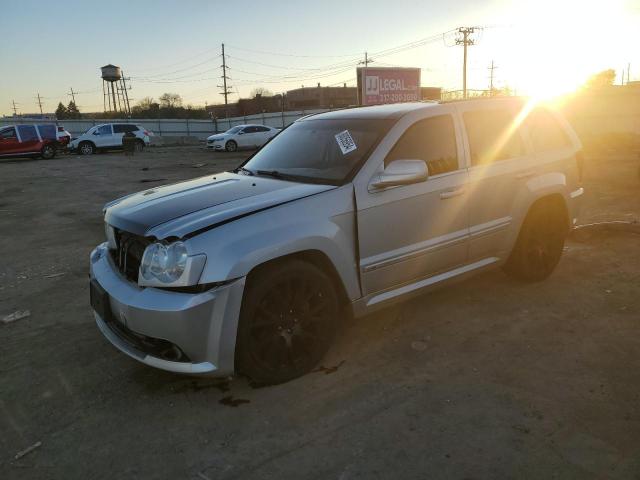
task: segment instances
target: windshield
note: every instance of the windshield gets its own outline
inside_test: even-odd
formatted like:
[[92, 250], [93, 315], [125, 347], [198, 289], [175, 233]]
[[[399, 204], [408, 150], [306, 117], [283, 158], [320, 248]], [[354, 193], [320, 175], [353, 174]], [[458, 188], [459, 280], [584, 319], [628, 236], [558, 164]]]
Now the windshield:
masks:
[[386, 133], [391, 125], [390, 120], [334, 119], [308, 119], [293, 124], [278, 135], [252, 158], [244, 167], [253, 172], [263, 171], [276, 172], [286, 175], [309, 179], [330, 184], [341, 184], [365, 161], [371, 150]]
[[232, 134], [238, 133], [243, 127], [241, 126], [235, 126], [225, 132], [225, 133]]

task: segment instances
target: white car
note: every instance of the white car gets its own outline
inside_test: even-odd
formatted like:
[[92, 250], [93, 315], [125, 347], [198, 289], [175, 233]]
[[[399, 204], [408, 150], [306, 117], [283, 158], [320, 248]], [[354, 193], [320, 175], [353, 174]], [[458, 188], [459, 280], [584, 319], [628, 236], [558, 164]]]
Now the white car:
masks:
[[216, 150], [225, 150], [232, 153], [240, 148], [257, 148], [262, 146], [281, 131], [280, 129], [261, 125], [239, 125], [234, 127], [221, 134], [216, 134], [212, 135], [207, 138], [207, 147]]
[[128, 132], [132, 133], [137, 137], [136, 148], [137, 151], [142, 151], [144, 147], [149, 145], [151, 133], [139, 125], [131, 124], [103, 124], [94, 126], [78, 137], [71, 141], [68, 148], [72, 151], [76, 151], [80, 154], [85, 155], [90, 155], [99, 150], [121, 149], [123, 135]]

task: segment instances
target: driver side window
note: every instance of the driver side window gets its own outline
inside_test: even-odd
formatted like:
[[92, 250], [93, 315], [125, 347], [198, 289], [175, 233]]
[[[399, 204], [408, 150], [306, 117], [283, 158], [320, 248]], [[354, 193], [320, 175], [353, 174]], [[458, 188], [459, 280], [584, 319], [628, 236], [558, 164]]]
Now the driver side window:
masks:
[[101, 135], [111, 135], [112, 133], [111, 129], [111, 125], [104, 125], [100, 127], [99, 127], [97, 131], [98, 134]]
[[451, 115], [441, 115], [418, 121], [407, 130], [393, 147], [385, 159], [385, 167], [393, 161], [401, 159], [422, 160], [427, 164], [429, 175], [433, 176], [454, 171], [459, 169], [454, 123]]

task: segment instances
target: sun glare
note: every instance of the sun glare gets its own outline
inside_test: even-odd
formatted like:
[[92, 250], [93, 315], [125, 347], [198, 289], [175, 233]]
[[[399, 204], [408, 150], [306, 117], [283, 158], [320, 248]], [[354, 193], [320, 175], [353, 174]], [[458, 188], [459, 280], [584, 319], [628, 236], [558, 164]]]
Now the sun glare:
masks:
[[612, 44], [620, 33], [620, 25], [624, 23], [625, 7], [623, 1], [600, 2], [572, 0], [564, 1], [544, 0], [523, 8], [519, 13], [520, 23], [518, 31], [519, 40], [509, 47], [510, 55], [517, 63], [518, 91], [539, 100], [550, 100], [575, 91], [583, 85], [588, 77], [600, 69], [616, 67], [607, 63], [610, 59]]

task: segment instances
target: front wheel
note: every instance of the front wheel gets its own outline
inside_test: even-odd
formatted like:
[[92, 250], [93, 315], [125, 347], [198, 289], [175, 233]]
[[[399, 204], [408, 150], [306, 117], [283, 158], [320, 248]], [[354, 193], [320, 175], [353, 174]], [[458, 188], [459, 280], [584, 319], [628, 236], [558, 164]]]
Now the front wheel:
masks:
[[504, 268], [509, 275], [520, 280], [528, 282], [542, 281], [552, 274], [561, 257], [567, 232], [567, 219], [563, 211], [555, 202], [547, 201], [541, 201], [530, 210], [523, 224], [515, 246]]
[[231, 140], [227, 142], [226, 141], [225, 148], [227, 152], [233, 152], [237, 151], [237, 149], [238, 147], [236, 142], [232, 140]]
[[260, 384], [277, 384], [296, 378], [310, 371], [322, 358], [332, 342], [338, 323], [339, 301], [331, 279], [319, 268], [309, 263], [298, 260], [292, 260], [257, 272], [250, 277], [243, 298], [237, 337], [236, 362], [239, 371]]
[[79, 153], [83, 155], [91, 155], [95, 153], [95, 147], [92, 143], [88, 142], [83, 142], [79, 145], [78, 149]]
[[41, 158], [46, 160], [47, 159], [51, 159], [55, 157], [56, 153], [56, 149], [54, 145], [48, 144], [44, 146], [43, 147], [41, 151]]

